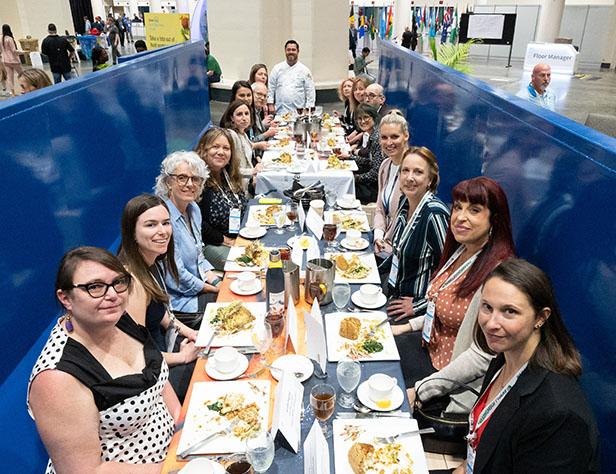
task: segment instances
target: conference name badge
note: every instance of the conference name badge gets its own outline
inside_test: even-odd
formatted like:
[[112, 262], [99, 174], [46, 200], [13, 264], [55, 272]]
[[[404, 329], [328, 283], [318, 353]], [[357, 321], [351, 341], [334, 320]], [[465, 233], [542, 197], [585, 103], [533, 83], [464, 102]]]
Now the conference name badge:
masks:
[[434, 318], [435, 310], [435, 301], [429, 301], [427, 306], [427, 310], [424, 318], [424, 322], [422, 332], [422, 337], [425, 342], [428, 343], [430, 342], [431, 335]]
[[238, 208], [231, 208], [229, 216], [229, 234], [236, 234], [239, 232], [241, 223], [241, 210]]

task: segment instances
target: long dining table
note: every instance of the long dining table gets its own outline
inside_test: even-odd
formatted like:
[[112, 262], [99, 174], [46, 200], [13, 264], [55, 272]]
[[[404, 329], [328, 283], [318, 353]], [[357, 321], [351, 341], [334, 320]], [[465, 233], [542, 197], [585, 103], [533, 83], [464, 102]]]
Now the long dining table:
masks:
[[[337, 363], [328, 361], [326, 365], [327, 380], [319, 380], [313, 375], [303, 383], [304, 387], [303, 404], [305, 408], [305, 414], [301, 424], [301, 437], [299, 453], [295, 453], [277, 440], [275, 446], [275, 458], [267, 473], [296, 473], [304, 471], [304, 459], [302, 445], [314, 422], [315, 418], [310, 407], [310, 390], [315, 384], [324, 383], [332, 385], [339, 394], [341, 389], [337, 381], [336, 372]], [[186, 462], [178, 459], [177, 450], [182, 432], [182, 427], [188, 411], [193, 390], [196, 383], [215, 381], [206, 374], [205, 368], [207, 359], [198, 359], [181, 412], [178, 428], [172, 439], [168, 453], [162, 469], [162, 473], [173, 473], [185, 466]], [[398, 386], [405, 392], [403, 375], [399, 361], [370, 361], [361, 363], [362, 372], [360, 384], [376, 373], [384, 373], [396, 378]], [[304, 300], [304, 288], [300, 285], [300, 300], [296, 306], [297, 318], [298, 347], [294, 349], [289, 342], [286, 352], [306, 355], [304, 310], [310, 312], [312, 306]], [[248, 302], [264, 302], [264, 291], [252, 296], [238, 296], [230, 290], [231, 277], [229, 272], [224, 276], [217, 302], [231, 302], [237, 300]], [[267, 247], [286, 248], [289, 237], [301, 234], [300, 230], [288, 231], [283, 234], [275, 234], [271, 228], [260, 240]], [[256, 380], [269, 380], [272, 384], [270, 395], [270, 410], [268, 426], [272, 423], [273, 401], [277, 381], [271, 375], [270, 371], [264, 371]], [[260, 365], [259, 354], [254, 354], [250, 359], [246, 374], [254, 373]], [[330, 472], [335, 473], [333, 441], [331, 437], [327, 441], [329, 446]], [[337, 311], [333, 302], [321, 307], [324, 320], [329, 314]], [[405, 415], [411, 412], [406, 394], [400, 409]], [[353, 412], [353, 409], [342, 408], [337, 404], [330, 421], [341, 412]], [[245, 246], [252, 241], [238, 237], [235, 246]], [[373, 241], [372, 232], [364, 233], [370, 244], [368, 250], [373, 251]], [[352, 293], [359, 290], [360, 284], [350, 284]], [[325, 241], [320, 241], [319, 245], [322, 256], [325, 249]], [[210, 459], [220, 460], [222, 456], [209, 456]], [[382, 418], [384, 424], [392, 418]], [[251, 205], [259, 203], [256, 199], [251, 201]], [[340, 241], [344, 235], [339, 235], [336, 240]], [[349, 299], [349, 307], [355, 307]], [[268, 363], [273, 360], [268, 356]], [[247, 217], [245, 214], [243, 225]], [[311, 231], [306, 234], [312, 235]]]

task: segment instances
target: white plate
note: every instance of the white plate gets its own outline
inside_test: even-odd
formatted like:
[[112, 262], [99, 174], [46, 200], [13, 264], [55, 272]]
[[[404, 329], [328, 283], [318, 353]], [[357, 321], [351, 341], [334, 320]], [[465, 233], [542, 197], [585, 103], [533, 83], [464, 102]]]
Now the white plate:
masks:
[[[380, 285], [381, 283], [379, 272], [374, 253], [363, 254], [359, 257], [361, 262], [365, 265], [371, 267], [371, 272], [366, 277], [359, 279], [344, 278], [338, 269], [336, 269], [335, 283], [339, 283], [344, 282], [352, 284], [361, 284], [370, 283]], [[350, 254], [357, 252], [342, 252], [345, 256], [348, 260]], [[327, 252], [324, 256], [324, 258], [329, 258], [332, 253]], [[340, 254], [341, 252], [333, 252], [333, 254]]]
[[[261, 271], [268, 266], [268, 256], [265, 260], [263, 266], [244, 266], [239, 264], [235, 259], [239, 257], [244, 254], [246, 246], [242, 246], [240, 247], [231, 247], [227, 257], [227, 261], [225, 262], [224, 271], [227, 272], [241, 272], [246, 271], [253, 272], [257, 272]], [[267, 248], [264, 249], [268, 251], [273, 249], [265, 247]]]
[[225, 474], [225, 469], [222, 465], [215, 462], [211, 460], [203, 458], [198, 458], [192, 460], [185, 465], [177, 474]]
[[319, 165], [319, 169], [322, 171], [358, 171], [358, 166], [355, 160], [343, 160], [343, 162], [348, 164], [351, 165], [347, 168], [343, 169], [338, 169], [328, 168], [328, 162], [325, 158], [325, 160], [318, 160], [320, 161]]
[[[260, 423], [263, 428], [267, 430], [270, 404], [271, 380], [242, 380], [238, 381], [199, 382], [194, 384], [177, 452], [182, 452], [211, 433], [220, 431], [227, 423], [221, 419], [219, 414], [207, 408], [208, 404], [214, 403], [217, 399], [230, 393], [238, 393], [244, 395], [244, 404], [256, 403], [259, 410], [258, 414]], [[225, 437], [217, 436], [213, 438], [193, 454], [211, 454], [245, 452], [245, 442], [231, 433]]]
[[[300, 372], [304, 374], [303, 378], [296, 379], [302, 383], [310, 378], [314, 370], [313, 363], [305, 356], [293, 354], [289, 354], [278, 358], [271, 365], [282, 370], [289, 368], [294, 372]], [[275, 370], [270, 373], [275, 380], [279, 380], [280, 372]]]
[[[204, 315], [195, 344], [198, 347], [206, 347], [211, 336], [213, 329], [209, 322], [214, 315], [217, 309], [227, 306], [232, 303], [208, 303], [205, 310]], [[211, 347], [230, 346], [239, 347], [248, 346], [253, 347], [252, 334], [252, 325], [248, 325], [245, 329], [235, 334], [215, 337]], [[248, 302], [243, 304], [255, 317], [256, 322], [262, 321], [265, 317], [267, 311], [265, 302]]]
[[369, 244], [368, 240], [363, 238], [358, 239], [355, 243], [355, 245], [351, 245], [346, 237], [340, 242], [342, 246], [343, 247], [349, 250], [363, 250], [367, 248], [368, 248]]
[[360, 384], [357, 390], [357, 395], [360, 402], [371, 409], [377, 411], [386, 412], [395, 410], [400, 407], [404, 400], [404, 394], [402, 389], [397, 385], [394, 386], [392, 393], [390, 406], [387, 408], [379, 408], [377, 404], [372, 400], [369, 394], [369, 381], [367, 380]]
[[351, 299], [353, 303], [357, 306], [361, 308], [368, 309], [376, 309], [381, 307], [387, 303], [387, 297], [381, 292], [377, 297], [376, 301], [372, 304], [366, 303], [362, 300], [360, 291], [356, 291], [356, 292], [352, 294]]
[[[343, 217], [348, 216], [358, 219], [362, 222], [362, 226], [359, 230], [363, 232], [369, 232], [370, 228], [368, 220], [367, 215], [364, 211], [333, 211], [329, 210], [324, 212], [325, 222], [332, 222], [333, 216], [336, 215], [342, 220]], [[341, 228], [341, 232], [346, 232], [348, 229]]]
[[256, 294], [262, 291], [263, 287], [262, 283], [258, 277], [254, 284], [252, 289], [246, 290], [240, 289], [239, 282], [236, 278], [230, 285], [230, 290], [234, 293], [241, 296], [247, 296]]
[[221, 372], [216, 369], [216, 365], [214, 357], [210, 357], [207, 362], [205, 369], [206, 373], [212, 378], [216, 380], [232, 380], [236, 378], [245, 372], [248, 367], [249, 362], [247, 357], [242, 354], [238, 354], [238, 364], [235, 370], [228, 372]]
[[267, 228], [261, 226], [261, 230], [255, 235], [248, 233], [247, 229], [245, 227], [241, 229], [240, 228], [239, 235], [242, 237], [248, 239], [256, 239], [266, 235], [267, 231]]
[[[306, 247], [301, 246], [299, 247], [303, 250], [307, 250], [315, 241], [315, 239], [311, 237], [305, 236], [304, 236], [308, 241], [309, 245]], [[287, 245], [292, 248], [299, 236], [295, 236], [290, 238], [287, 241]]]
[[[386, 436], [419, 429], [415, 419], [395, 418], [387, 418], [386, 422], [382, 419], [337, 419], [333, 421], [333, 447], [335, 462], [335, 474], [354, 474], [348, 460], [348, 453], [352, 446], [357, 442], [370, 444], [378, 448], [385, 446], [374, 443], [374, 436]], [[391, 473], [395, 467], [402, 469], [408, 468], [415, 474], [428, 474], [424, 451], [420, 435], [403, 437], [395, 442], [402, 446], [398, 457], [403, 461], [397, 466], [384, 467], [382, 471], [380, 463], [377, 469], [369, 472], [382, 472], [386, 474]], [[355, 430], [358, 434], [357, 438], [349, 439], [348, 430]], [[413, 466], [409, 466], [409, 462], [404, 461], [409, 458]]]
[[[330, 313], [325, 316], [326, 338], [328, 357], [329, 362], [336, 362], [349, 355], [349, 349], [344, 346], [355, 342], [338, 335], [341, 321], [348, 317], [353, 317], [359, 319], [362, 324], [358, 341], [363, 340], [362, 335], [364, 336], [381, 321], [387, 317], [384, 312], [374, 312], [354, 313], [350, 312], [344, 313]], [[357, 359], [360, 361], [389, 361], [400, 360], [400, 356], [396, 344], [390, 325], [386, 323], [376, 330], [377, 339], [383, 346], [383, 350]]]
[[[271, 221], [266, 222], [264, 217], [261, 221], [257, 216], [258, 213], [265, 213], [266, 209], [272, 205], [251, 205], [249, 211], [249, 219], [258, 222], [262, 225], [270, 226], [274, 227], [275, 223], [272, 216]], [[287, 217], [285, 222], [285, 226], [292, 224]], [[275, 204], [281, 207], [284, 212], [285, 206], [282, 204]]]
[[350, 205], [343, 202], [342, 198], [338, 198], [336, 202], [336, 203], [340, 208], [345, 209], [356, 209], [360, 207], [361, 203], [359, 199], [356, 199], [354, 203]]

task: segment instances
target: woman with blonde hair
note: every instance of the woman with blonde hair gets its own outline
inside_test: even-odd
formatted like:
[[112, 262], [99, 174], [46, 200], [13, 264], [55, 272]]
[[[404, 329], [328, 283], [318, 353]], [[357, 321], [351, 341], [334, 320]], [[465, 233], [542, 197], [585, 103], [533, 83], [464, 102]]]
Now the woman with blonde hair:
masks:
[[353, 78], [346, 78], [339, 85], [337, 92], [340, 101], [344, 103], [344, 114], [341, 114], [338, 110], [333, 110], [333, 115], [338, 118], [339, 118], [346, 134], [350, 134], [354, 129], [355, 124], [353, 123], [353, 119], [350, 102], [354, 80]]
[[43, 70], [37, 68], [33, 68], [22, 71], [18, 76], [18, 81], [21, 88], [21, 93], [22, 95], [32, 91], [47, 87], [52, 85], [51, 79], [49, 77]]

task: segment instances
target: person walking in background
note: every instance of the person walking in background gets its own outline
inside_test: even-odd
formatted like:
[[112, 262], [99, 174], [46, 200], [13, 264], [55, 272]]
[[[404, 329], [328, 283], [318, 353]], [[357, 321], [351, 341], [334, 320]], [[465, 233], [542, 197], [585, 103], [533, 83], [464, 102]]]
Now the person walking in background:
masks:
[[48, 26], [49, 35], [44, 39], [41, 46], [41, 52], [48, 57], [51, 70], [54, 80], [55, 85], [63, 80], [69, 80], [73, 78], [71, 68], [70, 57], [75, 50], [66, 39], [57, 35], [57, 30], [55, 24], [51, 23]]
[[23, 71], [19, 57], [20, 54], [24, 54], [24, 51], [18, 50], [10, 27], [7, 23], [2, 26], [2, 37], [0, 43], [0, 52], [2, 56], [2, 62], [6, 71], [9, 89], [5, 95], [15, 96], [14, 81], [14, 73], [20, 74]]
[[131, 20], [124, 14], [121, 19], [122, 22], [125, 30], [126, 31], [126, 35], [129, 42], [133, 42], [132, 29]]
[[404, 31], [402, 35], [402, 39], [401, 46], [408, 49], [411, 47], [411, 43], [413, 35], [413, 34], [410, 30], [409, 26], [406, 26]]
[[112, 62], [114, 65], [117, 64], [117, 59], [120, 55], [118, 50], [119, 36], [119, 31], [113, 18], [109, 17], [107, 20], [106, 30], [108, 37], [109, 42], [112, 50]]
[[121, 47], [124, 48], [125, 38], [125, 30], [123, 22], [121, 17], [119, 17], [114, 21], [119, 33], [119, 39]]
[[88, 16], [84, 16], [84, 34], [87, 36], [92, 28], [92, 26]]

